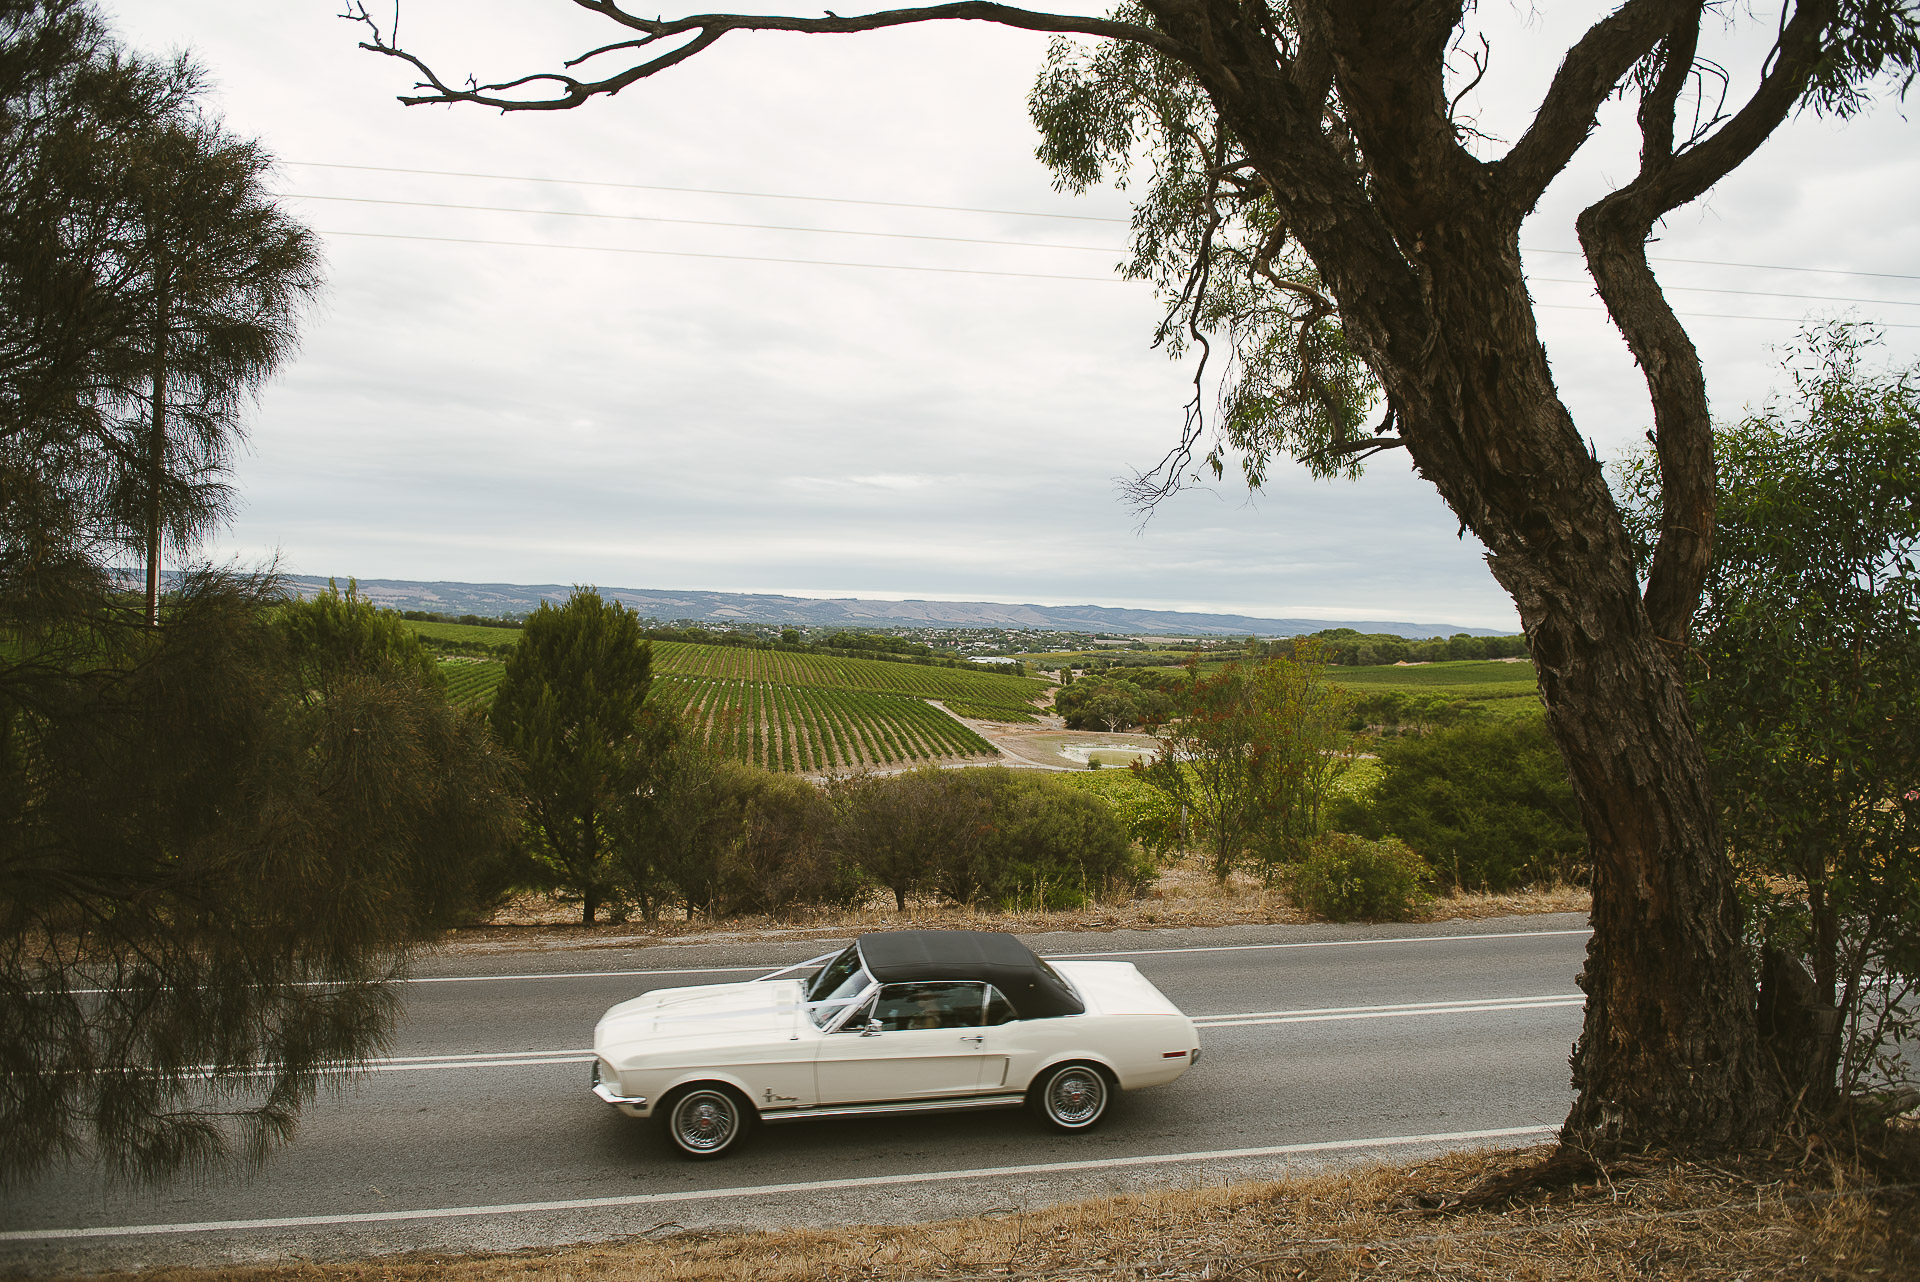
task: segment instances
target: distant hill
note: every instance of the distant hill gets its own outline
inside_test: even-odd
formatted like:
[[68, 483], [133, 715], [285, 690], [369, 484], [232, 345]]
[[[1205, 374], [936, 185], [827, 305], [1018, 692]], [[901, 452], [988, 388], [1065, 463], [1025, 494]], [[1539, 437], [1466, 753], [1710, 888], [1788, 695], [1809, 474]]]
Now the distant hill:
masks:
[[[812, 626], [1031, 629], [1143, 635], [1234, 635], [1289, 636], [1342, 627], [1415, 639], [1465, 634], [1480, 636], [1505, 635], [1497, 629], [1372, 620], [1287, 619], [1078, 605], [1061, 607], [983, 602], [830, 600], [773, 595], [599, 587], [601, 594], [657, 621], [694, 620], [709, 624], [752, 623]], [[544, 601], [563, 601], [572, 591], [567, 585], [486, 584], [361, 579], [359, 590], [379, 605], [394, 609], [491, 616], [527, 614]], [[325, 589], [328, 579], [310, 576], [286, 576], [288, 583], [304, 596]]]

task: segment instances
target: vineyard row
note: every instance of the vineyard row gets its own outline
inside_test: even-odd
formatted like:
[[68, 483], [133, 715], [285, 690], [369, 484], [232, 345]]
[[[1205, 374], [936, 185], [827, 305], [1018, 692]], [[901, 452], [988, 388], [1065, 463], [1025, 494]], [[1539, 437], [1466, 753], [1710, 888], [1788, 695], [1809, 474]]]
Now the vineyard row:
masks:
[[[681, 715], [715, 752], [776, 771], [816, 773], [957, 757], [994, 755], [995, 751], [983, 738], [921, 699], [899, 694], [774, 684], [736, 679], [705, 680], [665, 674], [656, 679], [655, 698]], [[501, 663], [454, 661], [441, 663], [451, 700], [462, 707], [489, 703], [505, 669]], [[967, 715], [982, 715], [969, 705], [955, 709]]]
[[720, 754], [777, 771], [813, 773], [963, 756], [994, 755], [995, 750], [983, 738], [921, 700], [900, 695], [732, 680], [691, 680], [665, 676], [657, 688], [661, 699], [683, 712], [688, 725], [703, 728], [706, 744]]

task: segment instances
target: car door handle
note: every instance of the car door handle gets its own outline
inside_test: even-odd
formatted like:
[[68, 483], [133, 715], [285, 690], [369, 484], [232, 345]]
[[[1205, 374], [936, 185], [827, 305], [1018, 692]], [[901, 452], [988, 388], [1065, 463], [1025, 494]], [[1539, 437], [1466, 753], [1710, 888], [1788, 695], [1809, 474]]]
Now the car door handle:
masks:
[[984, 1039], [983, 1035], [965, 1035], [960, 1040], [964, 1042], [970, 1042], [978, 1045], [983, 1043]]

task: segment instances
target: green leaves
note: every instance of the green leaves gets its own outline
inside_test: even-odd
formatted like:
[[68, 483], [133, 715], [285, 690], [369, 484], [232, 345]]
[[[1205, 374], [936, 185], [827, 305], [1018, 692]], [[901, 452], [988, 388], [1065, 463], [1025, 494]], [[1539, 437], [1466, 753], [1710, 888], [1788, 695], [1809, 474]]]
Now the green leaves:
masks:
[[1214, 678], [1194, 678], [1174, 695], [1175, 719], [1159, 732], [1163, 749], [1142, 775], [1183, 811], [1183, 819], [1207, 845], [1214, 875], [1223, 882], [1236, 867], [1249, 863], [1267, 877], [1304, 855], [1312, 839], [1324, 831], [1335, 781], [1352, 763], [1345, 694], [1327, 682], [1316, 643], [1301, 639], [1290, 656], [1273, 656], [1256, 665], [1232, 664]]
[[[1920, 898], [1920, 578], [1913, 569], [1920, 521], [1920, 370], [1871, 371], [1862, 358], [1876, 340], [1863, 326], [1835, 323], [1806, 332], [1788, 357], [1791, 394], [1715, 434], [1720, 466], [1715, 560], [1695, 627], [1689, 666], [1694, 709], [1710, 759], [1731, 855], [1744, 875], [1755, 941], [1807, 959], [1821, 995], [1848, 1018], [1856, 1040], [1819, 1069], [1814, 1093], [1852, 1090], [1880, 1058], [1875, 1027], [1892, 1028], [1870, 976], [1920, 977], [1920, 922], [1910, 909]], [[1657, 497], [1641, 460], [1629, 514], [1644, 528]]]
[[1465, 889], [1506, 890], [1538, 881], [1570, 878], [1585, 862], [1587, 843], [1564, 760], [1536, 714], [1497, 722], [1474, 722], [1380, 744], [1381, 776], [1366, 798], [1342, 802], [1334, 822], [1368, 836], [1394, 835], [1420, 854], [1444, 884]]
[[[1340, 328], [1338, 310], [1306, 255], [1294, 244], [1266, 185], [1188, 67], [1142, 44], [1112, 40], [1090, 49], [1056, 38], [1029, 98], [1029, 114], [1042, 135], [1036, 155], [1054, 171], [1057, 186], [1077, 193], [1105, 179], [1125, 190], [1139, 168], [1148, 171], [1133, 212], [1131, 258], [1120, 267], [1126, 278], [1152, 281], [1167, 310], [1152, 339], [1176, 360], [1200, 350], [1188, 425], [1179, 447], [1133, 486], [1136, 499], [1148, 504], [1186, 483], [1195, 450], [1216, 479], [1235, 461], [1250, 488], [1262, 487], [1275, 457], [1292, 457], [1317, 477], [1357, 476], [1366, 454], [1393, 445], [1387, 420], [1369, 434], [1366, 421], [1379, 395], [1379, 386]], [[1214, 346], [1223, 346], [1224, 367], [1210, 372], [1217, 380], [1215, 424], [1209, 433], [1199, 406]], [[1127, 3], [1112, 15], [1118, 20], [1152, 26], [1145, 8]]]

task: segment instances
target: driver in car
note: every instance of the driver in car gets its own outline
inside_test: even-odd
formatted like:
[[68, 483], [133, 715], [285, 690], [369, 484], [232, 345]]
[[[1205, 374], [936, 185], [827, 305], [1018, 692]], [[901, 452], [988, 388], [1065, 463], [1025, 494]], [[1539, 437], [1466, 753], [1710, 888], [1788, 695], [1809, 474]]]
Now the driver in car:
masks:
[[945, 1026], [945, 1013], [941, 1008], [936, 994], [929, 992], [921, 992], [916, 999], [918, 1009], [910, 1014], [906, 1027], [913, 1030], [928, 1029], [937, 1029]]

